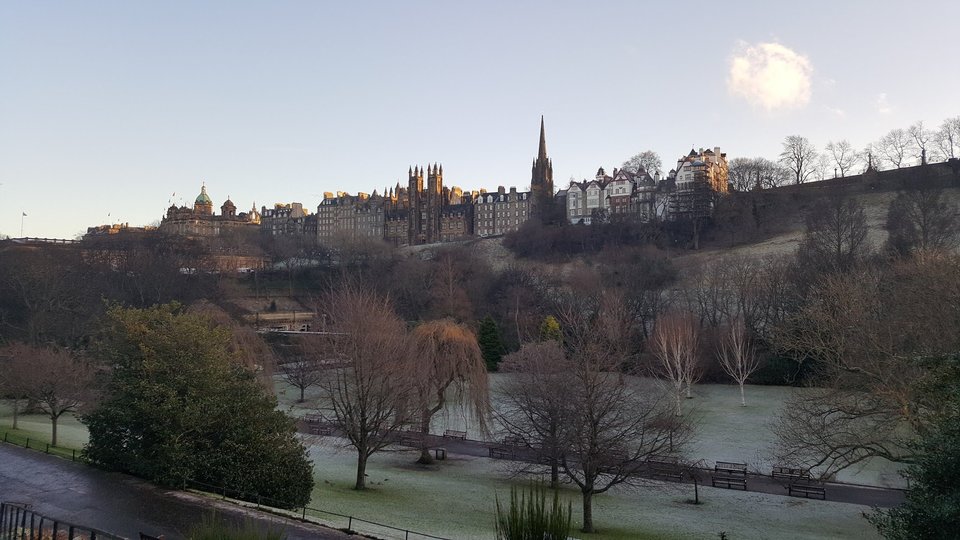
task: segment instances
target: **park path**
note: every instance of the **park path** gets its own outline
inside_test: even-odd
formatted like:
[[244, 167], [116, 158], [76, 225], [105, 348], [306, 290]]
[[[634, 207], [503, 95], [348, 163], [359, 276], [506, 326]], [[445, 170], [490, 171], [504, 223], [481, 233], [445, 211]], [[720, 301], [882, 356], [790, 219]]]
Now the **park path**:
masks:
[[0, 443], [0, 500], [30, 505], [31, 510], [75, 524], [95, 528], [125, 537], [136, 538], [142, 532], [155, 536], [164, 535], [169, 540], [184, 538], [190, 528], [212, 513], [231, 523], [252, 523], [261, 530], [283, 530], [287, 539], [344, 539], [356, 537], [326, 527], [316, 526], [188, 493], [161, 489], [145, 481], [123, 474], [103, 471], [79, 462], [74, 462], [11, 445]]
[[[897, 506], [904, 502], [906, 494], [905, 490], [893, 488], [879, 487], [837, 482], [826, 482], [825, 487], [825, 501], [848, 503], [873, 507], [888, 508]], [[427, 440], [431, 448], [443, 447], [447, 453], [478, 457], [490, 457], [490, 448], [502, 446], [489, 442], [467, 439], [460, 439], [430, 435]], [[787, 482], [788, 481], [750, 472], [747, 476], [747, 491], [770, 494], [787, 497]], [[698, 474], [702, 487], [713, 489], [726, 489], [724, 488], [711, 488], [711, 469], [700, 469]], [[298, 426], [303, 433], [310, 433], [310, 424], [301, 421]], [[686, 473], [684, 483], [690, 484], [691, 492], [694, 486]], [[515, 459], [524, 461], [522, 450]]]
[[[900, 505], [905, 499], [905, 490], [835, 482], [827, 482], [825, 486], [825, 501], [849, 503], [875, 507], [888, 508]], [[462, 454], [474, 456], [489, 457], [489, 448], [496, 445], [486, 442], [470, 440], [460, 440], [438, 437], [433, 437], [435, 446], [443, 446], [450, 454]], [[747, 491], [764, 493], [787, 497], [787, 481], [780, 479], [776, 479], [766, 475], [751, 473], [747, 476]], [[711, 483], [711, 469], [700, 469], [701, 486], [712, 488]], [[685, 479], [684, 483], [689, 483], [692, 491], [693, 486], [690, 480]], [[684, 475], [687, 479], [690, 475]]]

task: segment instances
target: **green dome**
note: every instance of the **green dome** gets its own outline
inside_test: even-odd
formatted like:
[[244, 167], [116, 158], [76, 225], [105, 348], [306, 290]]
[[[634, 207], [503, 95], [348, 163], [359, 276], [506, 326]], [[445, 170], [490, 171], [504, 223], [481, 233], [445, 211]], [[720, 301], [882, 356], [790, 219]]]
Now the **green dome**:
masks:
[[202, 186], [201, 192], [195, 200], [195, 204], [212, 205], [212, 200], [208, 195], [206, 191], [205, 186]]

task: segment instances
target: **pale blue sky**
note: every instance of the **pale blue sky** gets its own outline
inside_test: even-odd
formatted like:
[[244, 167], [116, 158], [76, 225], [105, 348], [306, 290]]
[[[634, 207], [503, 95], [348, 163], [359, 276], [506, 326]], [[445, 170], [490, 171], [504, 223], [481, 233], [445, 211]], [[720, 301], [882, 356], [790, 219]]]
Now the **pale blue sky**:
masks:
[[[140, 226], [160, 219], [170, 199], [192, 203], [203, 181], [218, 208], [228, 194], [240, 209], [296, 200], [314, 210], [324, 191], [371, 191], [406, 180], [408, 165], [442, 162], [447, 184], [471, 189], [529, 185], [531, 162], [536, 153], [540, 114], [545, 115], [548, 147], [558, 187], [618, 164], [647, 147], [660, 153], [667, 167], [691, 147], [720, 147], [731, 156], [776, 156], [785, 135], [802, 134], [821, 148], [828, 140], [846, 138], [860, 147], [889, 131], [923, 119], [929, 128], [960, 113], [960, 71], [956, 66], [960, 1], [919, 2], [627, 2], [201, 2], [0, 1], [0, 234], [19, 236], [21, 212], [26, 212], [25, 235], [70, 238], [91, 225], [121, 221]], [[746, 88], [752, 100], [729, 89], [733, 58], [775, 42], [787, 51], [787, 75], [802, 75], [800, 86]]]

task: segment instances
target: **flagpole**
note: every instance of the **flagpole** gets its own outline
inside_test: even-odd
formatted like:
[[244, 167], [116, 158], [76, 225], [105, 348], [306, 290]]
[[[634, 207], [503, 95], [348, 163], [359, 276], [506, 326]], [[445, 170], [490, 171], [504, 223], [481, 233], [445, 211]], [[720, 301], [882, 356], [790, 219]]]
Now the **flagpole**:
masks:
[[23, 238], [24, 222], [24, 217], [27, 215], [23, 212], [21, 212], [21, 222], [20, 237]]

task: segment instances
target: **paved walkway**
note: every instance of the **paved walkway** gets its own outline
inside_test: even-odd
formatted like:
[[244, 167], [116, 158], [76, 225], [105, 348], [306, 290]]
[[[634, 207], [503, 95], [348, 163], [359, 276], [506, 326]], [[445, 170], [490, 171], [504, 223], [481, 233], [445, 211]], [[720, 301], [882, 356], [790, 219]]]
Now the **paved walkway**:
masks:
[[[905, 491], [900, 489], [879, 487], [833, 482], [825, 483], [826, 501], [849, 503], [875, 507], [888, 508], [900, 505], [905, 499]], [[430, 434], [428, 441], [430, 448], [443, 447], [448, 453], [481, 457], [490, 457], [489, 448], [499, 445], [483, 441], [448, 438]], [[775, 479], [767, 475], [749, 474], [747, 478], [747, 491], [765, 493], [781, 496], [789, 496], [787, 492], [787, 481], [783, 479]], [[711, 482], [712, 470], [702, 469], [699, 475], [701, 486], [712, 489]], [[300, 421], [299, 425], [301, 432], [310, 433], [310, 425]], [[530, 461], [524, 458], [522, 450], [515, 459], [521, 461]], [[692, 483], [686, 473], [684, 483]]]
[[0, 501], [30, 504], [31, 509], [54, 518], [131, 538], [138, 538], [140, 531], [155, 536], [164, 535], [169, 540], [184, 538], [187, 532], [205, 516], [215, 513], [219, 517], [234, 523], [252, 523], [262, 530], [283, 530], [289, 539], [347, 539], [356, 537], [325, 527], [311, 525], [184, 492], [165, 490], [131, 476], [103, 471], [89, 466], [7, 444], [0, 443]]

